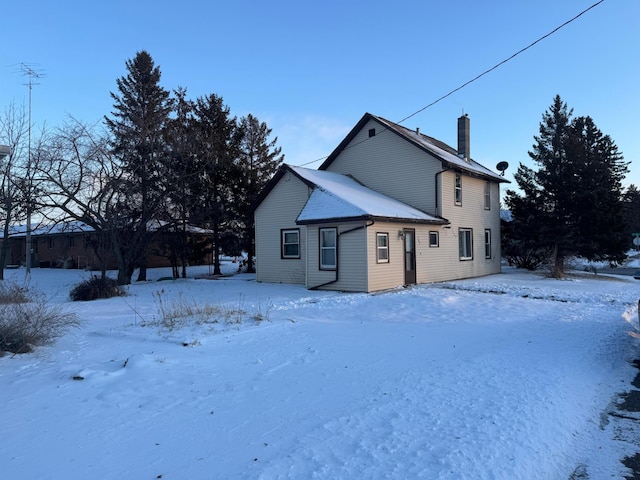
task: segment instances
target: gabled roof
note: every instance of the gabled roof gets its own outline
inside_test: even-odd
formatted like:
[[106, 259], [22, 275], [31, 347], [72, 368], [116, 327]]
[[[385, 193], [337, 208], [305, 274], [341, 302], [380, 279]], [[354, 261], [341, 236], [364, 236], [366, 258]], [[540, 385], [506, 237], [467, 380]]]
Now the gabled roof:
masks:
[[471, 159], [468, 161], [459, 157], [457, 151], [445, 143], [433, 138], [367, 112], [339, 145], [327, 158], [319, 168], [319, 170], [326, 170], [337, 157], [349, 144], [365, 125], [371, 120], [376, 121], [388, 131], [401, 137], [422, 150], [430, 154], [442, 162], [443, 168], [447, 168], [461, 171], [470, 175], [501, 183], [510, 183], [506, 179], [475, 161]]
[[297, 224], [308, 224], [341, 221], [366, 220], [380, 220], [417, 223], [444, 224], [449, 223], [445, 219], [433, 216], [399, 201], [363, 186], [352, 177], [333, 172], [315, 170], [285, 165], [282, 167], [292, 173], [313, 189], [311, 194], [296, 220]]

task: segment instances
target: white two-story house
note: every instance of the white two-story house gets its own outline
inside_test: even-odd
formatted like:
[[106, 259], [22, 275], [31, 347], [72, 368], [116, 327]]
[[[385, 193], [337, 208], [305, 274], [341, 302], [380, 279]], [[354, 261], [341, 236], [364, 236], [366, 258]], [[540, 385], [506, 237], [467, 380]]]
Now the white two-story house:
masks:
[[500, 272], [500, 184], [506, 179], [471, 159], [469, 153], [469, 119], [466, 115], [458, 118], [458, 150], [421, 133], [367, 113], [317, 170], [283, 165], [265, 188], [254, 206], [257, 281], [303, 284], [306, 288], [364, 292], [376, 291], [407, 285], [474, 277]]

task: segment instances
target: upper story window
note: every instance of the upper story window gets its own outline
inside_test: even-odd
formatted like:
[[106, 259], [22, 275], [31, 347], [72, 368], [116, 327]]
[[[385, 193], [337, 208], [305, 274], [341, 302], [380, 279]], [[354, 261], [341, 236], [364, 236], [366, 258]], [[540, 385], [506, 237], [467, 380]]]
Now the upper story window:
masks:
[[75, 238], [73, 235], [68, 237], [68, 244], [69, 248], [74, 248], [75, 246]]
[[460, 260], [473, 260], [473, 230], [469, 228], [460, 228], [458, 238], [459, 236], [459, 250]]
[[337, 228], [323, 228], [319, 230], [320, 240], [320, 270], [335, 270], [337, 267]]
[[377, 233], [376, 236], [377, 261], [377, 263], [389, 263], [389, 233]]
[[462, 203], [462, 177], [461, 173], [457, 172], [455, 173], [454, 190], [454, 200], [456, 205], [461, 205]]
[[489, 181], [485, 181], [484, 188], [484, 209], [486, 210], [490, 210], [491, 208], [491, 184]]
[[48, 237], [48, 247], [49, 249], [53, 249], [55, 246], [54, 242], [54, 238], [52, 237]]
[[289, 230], [281, 230], [281, 257], [284, 259], [300, 259], [299, 229], [291, 229]]

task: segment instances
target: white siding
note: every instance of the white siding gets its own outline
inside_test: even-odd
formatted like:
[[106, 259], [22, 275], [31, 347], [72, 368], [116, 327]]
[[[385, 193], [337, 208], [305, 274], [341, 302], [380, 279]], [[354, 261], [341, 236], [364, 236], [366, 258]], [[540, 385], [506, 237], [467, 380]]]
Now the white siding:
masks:
[[[367, 291], [366, 233], [363, 222], [341, 225], [330, 224], [322, 225], [308, 225], [307, 230], [307, 269], [308, 273], [307, 288], [360, 292]], [[337, 270], [320, 270], [319, 261], [319, 228], [333, 228], [338, 227], [338, 251]], [[332, 282], [324, 286], [328, 282]]]
[[[326, 170], [346, 174], [350, 174], [367, 187], [382, 193], [428, 213], [435, 213], [435, 191], [436, 173], [442, 169], [441, 162], [437, 160], [399, 136], [371, 119], [349, 144], [330, 165]], [[369, 138], [368, 133], [374, 127], [377, 135]]]
[[[298, 226], [295, 221], [308, 198], [309, 190], [307, 186], [291, 173], [287, 172], [258, 207], [255, 214], [256, 256], [256, 280], [262, 282], [305, 284], [306, 227]], [[300, 259], [281, 259], [281, 229], [300, 229]]]

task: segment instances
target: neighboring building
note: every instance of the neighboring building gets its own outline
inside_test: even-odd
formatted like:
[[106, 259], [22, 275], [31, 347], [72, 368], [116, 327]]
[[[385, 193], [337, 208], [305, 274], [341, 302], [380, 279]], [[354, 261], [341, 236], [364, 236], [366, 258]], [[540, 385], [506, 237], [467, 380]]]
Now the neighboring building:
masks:
[[500, 183], [507, 180], [469, 158], [469, 119], [466, 115], [458, 118], [458, 151], [437, 140], [367, 112], [318, 170], [283, 165], [262, 192], [254, 206], [256, 237], [257, 281], [301, 284], [308, 288], [369, 292], [407, 285], [474, 277], [500, 272]]
[[[117, 269], [117, 264], [114, 256], [107, 245], [100, 245], [100, 238], [92, 228], [81, 222], [72, 221], [51, 225], [41, 225], [34, 228], [31, 233], [32, 266], [43, 268], [63, 268], [100, 269], [104, 263], [106, 269]], [[11, 229], [7, 265], [24, 265], [26, 256], [26, 226], [16, 226]], [[171, 232], [165, 232], [161, 238], [151, 246], [150, 252], [147, 258], [147, 268], [171, 266], [168, 249], [163, 242]], [[203, 241], [209, 241], [210, 233], [203, 229], [195, 227], [189, 227], [189, 234]], [[198, 259], [197, 263], [208, 263], [211, 259], [208, 253], [205, 258]]]

